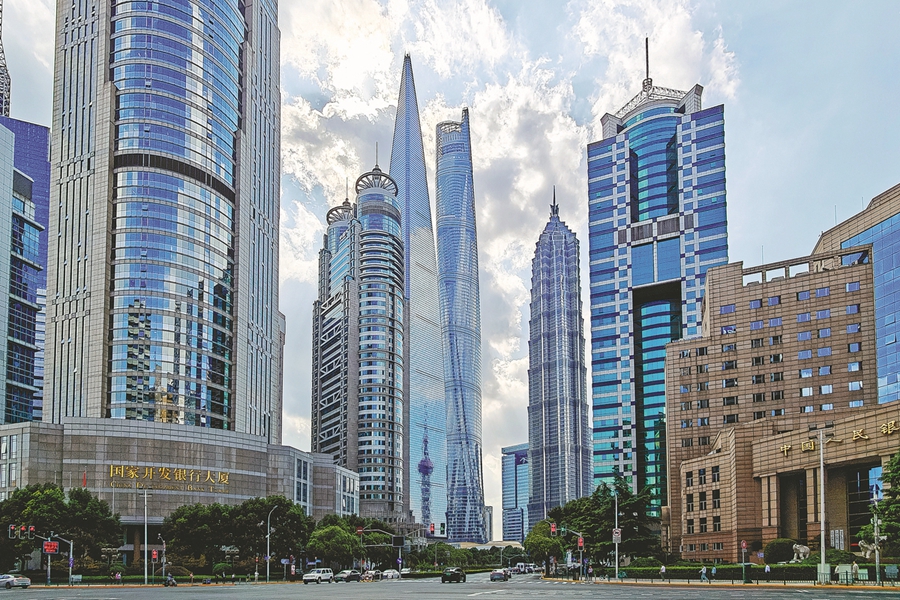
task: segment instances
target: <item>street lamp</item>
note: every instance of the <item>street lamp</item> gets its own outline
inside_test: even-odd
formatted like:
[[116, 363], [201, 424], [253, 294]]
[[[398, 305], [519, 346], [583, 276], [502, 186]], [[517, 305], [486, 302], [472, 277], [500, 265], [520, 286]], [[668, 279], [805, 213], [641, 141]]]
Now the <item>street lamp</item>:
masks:
[[162, 577], [165, 582], [166, 575], [166, 542], [162, 537], [160, 532], [157, 537], [162, 543]]
[[[824, 446], [826, 434], [825, 429], [833, 427], [833, 421], [826, 421], [823, 427], [819, 427], [815, 424], [809, 424], [809, 431], [817, 431], [817, 435], [813, 436], [811, 434], [810, 439], [818, 438], [820, 466], [819, 473], [820, 509], [820, 549], [819, 582], [824, 586], [830, 579], [830, 568], [826, 562], [826, 543], [825, 478], [824, 455]], [[830, 431], [828, 437], [835, 435]]]
[[614, 490], [614, 498], [615, 520], [614, 534], [615, 552], [615, 578], [617, 582], [619, 578], [619, 544], [620, 536], [618, 522], [618, 495], [617, 490]]
[[270, 519], [272, 514], [278, 506], [276, 504], [269, 512], [267, 518], [267, 531], [266, 538], [267, 542], [266, 563], [266, 582], [269, 583], [270, 573], [270, 562], [271, 558], [270, 553], [270, 537], [272, 531], [270, 525]]

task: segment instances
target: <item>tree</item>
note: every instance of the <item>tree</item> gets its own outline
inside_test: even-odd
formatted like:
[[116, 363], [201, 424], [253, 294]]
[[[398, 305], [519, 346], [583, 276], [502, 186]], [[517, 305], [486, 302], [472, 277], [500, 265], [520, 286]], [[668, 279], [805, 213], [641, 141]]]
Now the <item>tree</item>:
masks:
[[[879, 535], [886, 536], [886, 540], [882, 541], [881, 548], [881, 556], [900, 556], [900, 451], [892, 456], [883, 471], [881, 479], [884, 487], [883, 498], [877, 505], [873, 504], [871, 510], [881, 518], [882, 522], [879, 526]], [[874, 528], [870, 523], [861, 528], [857, 538], [872, 543], [874, 539]]]
[[544, 563], [549, 571], [550, 557], [555, 557], [558, 559], [564, 555], [563, 547], [560, 543], [560, 538], [551, 536], [550, 531], [550, 522], [546, 520], [537, 523], [529, 532], [524, 542], [524, 546], [530, 557], [537, 563]]
[[307, 547], [307, 557], [321, 559], [324, 564], [331, 564], [346, 566], [352, 563], [353, 558], [362, 555], [363, 549], [357, 536], [349, 532], [346, 528], [339, 525], [329, 525], [315, 530], [311, 535]]
[[112, 514], [108, 503], [94, 496], [85, 488], [71, 488], [68, 493], [66, 528], [62, 529], [68, 534], [66, 538], [76, 540], [76, 546], [82, 557], [89, 556], [95, 560], [100, 558], [102, 548], [108, 546], [118, 546], [122, 528], [118, 516]]

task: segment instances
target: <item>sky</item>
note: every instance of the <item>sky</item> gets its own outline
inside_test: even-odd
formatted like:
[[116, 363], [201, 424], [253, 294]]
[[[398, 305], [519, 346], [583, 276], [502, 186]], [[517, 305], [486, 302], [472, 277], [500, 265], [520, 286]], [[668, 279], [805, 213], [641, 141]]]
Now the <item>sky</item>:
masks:
[[[874, 196], [900, 182], [900, 119], [896, 110], [900, 93], [900, 4], [894, 2], [661, 0], [279, 0], [282, 41], [282, 176], [280, 269], [281, 310], [287, 317], [284, 388], [284, 443], [310, 450], [311, 313], [326, 210], [344, 200], [346, 186], [376, 162], [387, 166], [404, 52], [412, 56], [433, 203], [434, 125], [443, 120], [459, 120], [463, 106], [470, 110], [480, 266], [483, 352], [483, 396], [485, 500], [494, 507], [494, 539], [501, 539], [500, 447], [527, 441], [527, 367], [531, 261], [537, 239], [548, 219], [552, 185], [556, 186], [561, 218], [577, 233], [586, 257], [587, 237], [586, 143], [600, 139], [600, 118], [617, 110], [639, 91], [644, 74], [644, 36], [650, 39], [650, 73], [655, 85], [684, 90], [701, 83], [704, 107], [725, 104], [729, 259], [754, 265], [808, 255], [820, 233], [859, 211]], [[12, 81], [12, 117], [51, 126], [54, 0], [6, 0], [3, 41]], [[582, 261], [584, 304], [588, 306], [587, 265]]]

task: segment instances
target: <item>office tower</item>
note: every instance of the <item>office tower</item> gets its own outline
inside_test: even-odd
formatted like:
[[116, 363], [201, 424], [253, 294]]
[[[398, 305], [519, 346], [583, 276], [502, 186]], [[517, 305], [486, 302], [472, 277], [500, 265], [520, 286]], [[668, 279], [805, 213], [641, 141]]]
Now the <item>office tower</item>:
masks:
[[529, 478], [528, 443], [501, 448], [502, 488], [502, 540], [524, 542], [525, 536], [530, 528], [528, 524]]
[[554, 190], [550, 218], [536, 245], [532, 266], [532, 275], [528, 381], [529, 385], [528, 423], [529, 427], [530, 498], [528, 505], [528, 529], [544, 518], [549, 510], [591, 493], [593, 489], [589, 419], [589, 407], [586, 396], [586, 373], [584, 355], [584, 338], [579, 265], [579, 243], [575, 235], [560, 218]]
[[426, 526], [427, 533], [431, 524], [436, 524], [435, 531], [446, 521], [447, 498], [446, 489], [446, 406], [444, 386], [443, 353], [434, 233], [426, 175], [424, 151], [411, 59], [407, 54], [404, 59], [391, 154], [390, 175], [398, 184], [398, 200], [402, 213], [403, 239], [405, 254], [405, 295], [409, 308], [409, 362], [407, 368], [410, 383], [408, 392], [410, 419], [406, 424], [408, 458], [404, 461], [409, 467], [404, 473], [412, 480], [406, 484], [413, 520]]
[[815, 248], [816, 253], [834, 251], [864, 244], [871, 244], [873, 248], [875, 294], [875, 317], [877, 352], [878, 402], [885, 403], [900, 399], [900, 353], [893, 351], [895, 343], [900, 335], [900, 322], [897, 313], [900, 302], [900, 294], [893, 282], [900, 278], [900, 222], [900, 184], [874, 197], [863, 211], [824, 233], [820, 238]]
[[484, 503], [482, 466], [481, 334], [477, 247], [472, 164], [468, 109], [463, 109], [461, 122], [439, 122], [436, 137], [436, 212], [439, 288], [445, 355], [444, 366], [447, 409], [448, 504], [447, 513], [449, 538], [454, 541], [486, 542], [485, 526], [482, 510]]
[[378, 167], [356, 179], [356, 204], [347, 201], [327, 212], [328, 227], [319, 257], [319, 296], [313, 310], [312, 451], [330, 454], [337, 465], [360, 473], [360, 515], [397, 523], [406, 519], [409, 501], [405, 493], [405, 426], [409, 421], [407, 365], [410, 350], [406, 342], [409, 317], [404, 296], [404, 254], [401, 224], [401, 210], [396, 182]]
[[[33, 359], [33, 385], [30, 415], [32, 420], [42, 421], [46, 307], [47, 257], [48, 239], [46, 230], [49, 224], [50, 163], [49, 158], [50, 133], [48, 127], [6, 117], [0, 116], [0, 125], [14, 134], [14, 168], [29, 180], [30, 198], [33, 214], [30, 219], [41, 227], [38, 239], [37, 263], [42, 269], [36, 270], [30, 267], [23, 266], [29, 273], [28, 286], [34, 289], [26, 297], [35, 297], [35, 301], [31, 301], [39, 307], [33, 316], [35, 324], [33, 346], [35, 347]], [[23, 309], [28, 315], [29, 322], [34, 307], [28, 308], [23, 304]]]
[[641, 92], [614, 114], [602, 117], [603, 140], [588, 145], [589, 237], [594, 483], [610, 481], [616, 473], [627, 477], [636, 491], [650, 485], [654, 494], [650, 510], [658, 516], [666, 500], [666, 440], [664, 363], [666, 343], [687, 336], [699, 335], [703, 281], [708, 267], [727, 263], [726, 205], [723, 106], [701, 109], [702, 86], [696, 85], [688, 92], [654, 86], [648, 74]]
[[11, 95], [11, 80], [6, 62], [5, 54], [2, 43], [2, 24], [3, 2], [0, 0], [0, 116], [9, 117], [10, 113]]

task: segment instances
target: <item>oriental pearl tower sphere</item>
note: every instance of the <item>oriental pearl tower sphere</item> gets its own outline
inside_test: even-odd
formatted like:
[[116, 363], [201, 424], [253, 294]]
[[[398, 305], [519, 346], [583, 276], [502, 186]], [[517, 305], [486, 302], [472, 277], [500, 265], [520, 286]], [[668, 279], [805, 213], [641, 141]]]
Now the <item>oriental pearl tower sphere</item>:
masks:
[[434, 469], [434, 465], [429, 457], [428, 448], [428, 439], [427, 432], [423, 438], [423, 457], [418, 464], [418, 471], [421, 476], [421, 506], [423, 523], [427, 525], [431, 523], [431, 508], [430, 504], [431, 488], [430, 478]]

